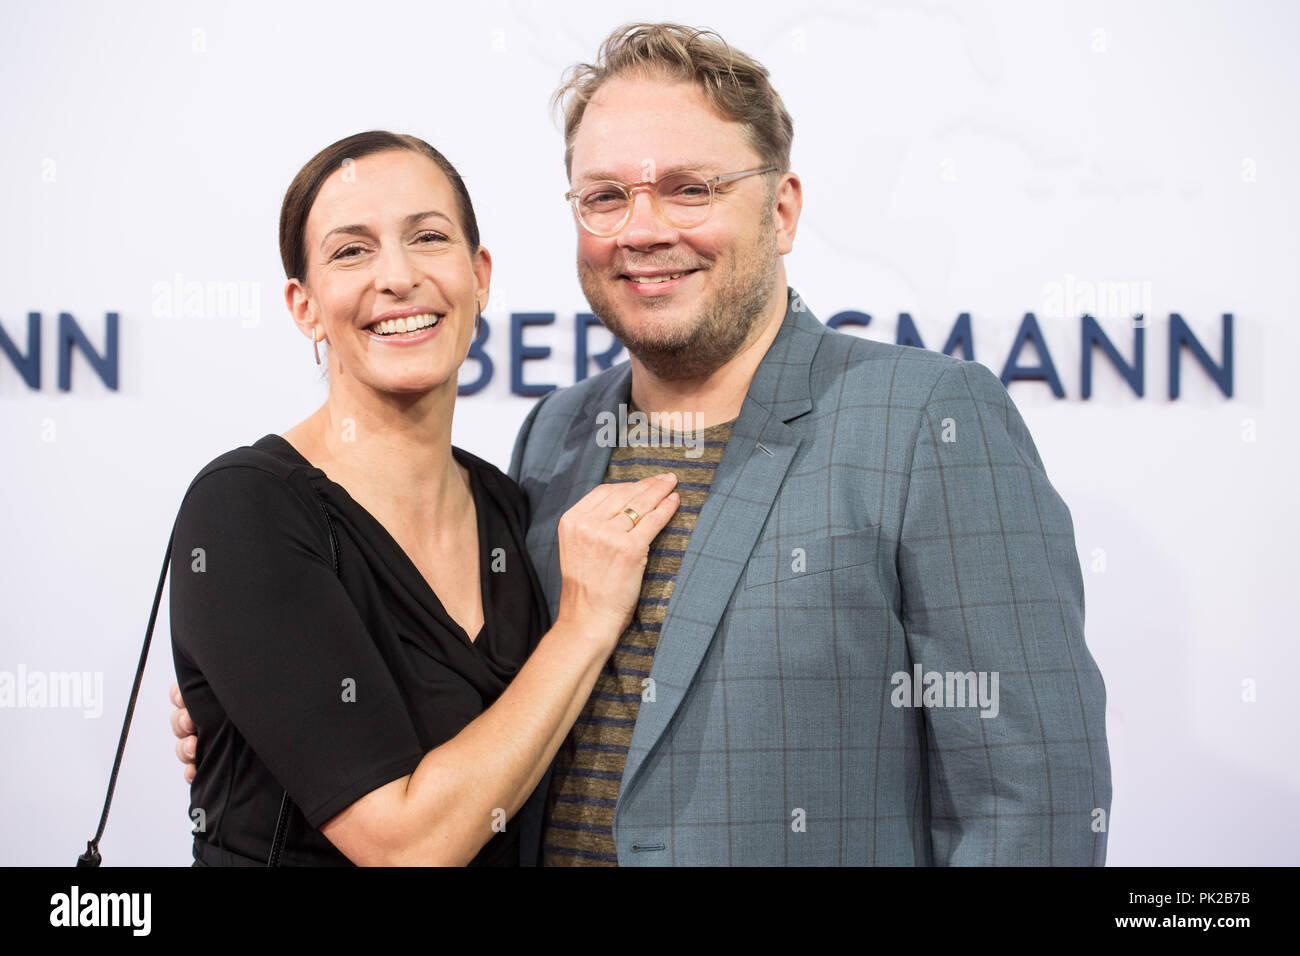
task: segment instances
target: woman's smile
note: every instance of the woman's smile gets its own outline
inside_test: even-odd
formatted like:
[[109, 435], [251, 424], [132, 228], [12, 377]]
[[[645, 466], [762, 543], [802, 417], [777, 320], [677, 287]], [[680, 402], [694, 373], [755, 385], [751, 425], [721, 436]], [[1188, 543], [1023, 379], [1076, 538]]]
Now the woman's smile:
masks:
[[445, 314], [417, 308], [392, 311], [364, 328], [368, 338], [388, 344], [399, 345], [408, 345], [426, 341], [432, 338], [442, 326], [442, 320]]

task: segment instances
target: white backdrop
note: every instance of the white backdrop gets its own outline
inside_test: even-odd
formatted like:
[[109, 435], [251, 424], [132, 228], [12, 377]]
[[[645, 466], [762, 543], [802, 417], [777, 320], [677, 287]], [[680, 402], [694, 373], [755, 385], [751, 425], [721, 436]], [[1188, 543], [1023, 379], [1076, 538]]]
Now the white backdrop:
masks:
[[[1110, 864], [1299, 864], [1296, 654], [1296, 443], [1286, 424], [1300, 397], [1295, 378], [1300, 146], [1296, 120], [1300, 70], [1291, 48], [1300, 20], [1292, 3], [812, 3], [754, 12], [751, 4], [687, 3], [421, 3], [61, 3], [8, 5], [0, 45], [0, 326], [25, 354], [28, 312], [42, 313], [39, 390], [1, 354], [0, 673], [102, 674], [102, 716], [71, 707], [0, 707], [0, 864], [71, 864], [95, 826], [167, 534], [186, 484], [216, 454], [296, 424], [323, 401], [325, 383], [284, 307], [276, 231], [280, 199], [295, 171], [320, 148], [352, 132], [381, 127], [425, 137], [461, 168], [494, 260], [490, 385], [458, 406], [453, 440], [503, 467], [530, 399], [510, 394], [509, 313], [556, 312], [555, 326], [529, 329], [525, 339], [554, 353], [525, 365], [528, 382], [573, 383], [573, 316], [588, 309], [576, 280], [560, 135], [546, 105], [564, 66], [590, 58], [609, 29], [631, 19], [670, 19], [713, 28], [768, 66], [795, 120], [793, 167], [805, 184], [805, 212], [787, 267], [791, 282], [822, 321], [845, 309], [874, 316], [861, 334], [892, 341], [900, 311], [912, 315], [928, 346], [941, 347], [959, 312], [971, 313], [977, 359], [1000, 373], [1023, 314], [1036, 313], [1067, 394], [1059, 400], [1040, 382], [1010, 384], [1053, 482], [1072, 510], [1086, 589], [1087, 639], [1106, 681], [1114, 791]], [[189, 864], [188, 797], [166, 719], [172, 670], [165, 603], [103, 850], [109, 864]], [[1080, 396], [1080, 299], [1057, 294], [1119, 282], [1139, 291], [1147, 319], [1146, 396], [1138, 399], [1098, 352], [1091, 400]], [[1166, 397], [1169, 313], [1181, 314], [1213, 359], [1221, 361], [1220, 314], [1234, 314], [1234, 395], [1228, 399], [1186, 354], [1179, 400]], [[67, 393], [57, 387], [59, 312], [69, 313], [102, 351], [107, 311], [120, 314], [119, 388], [108, 390], [78, 353]], [[165, 291], [197, 282], [204, 291], [234, 282], [242, 298], [189, 313]], [[1118, 350], [1131, 356], [1130, 316], [1097, 310]]]

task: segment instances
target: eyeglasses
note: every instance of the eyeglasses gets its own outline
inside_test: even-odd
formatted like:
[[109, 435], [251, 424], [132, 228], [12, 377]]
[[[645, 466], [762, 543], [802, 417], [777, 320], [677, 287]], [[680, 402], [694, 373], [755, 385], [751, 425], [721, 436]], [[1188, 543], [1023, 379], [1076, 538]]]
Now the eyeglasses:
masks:
[[695, 172], [676, 172], [656, 181], [645, 181], [627, 185], [614, 181], [600, 181], [566, 193], [565, 198], [572, 206], [579, 223], [590, 233], [599, 237], [610, 237], [620, 232], [631, 218], [634, 192], [644, 189], [649, 193], [653, 210], [662, 221], [675, 228], [691, 228], [702, 224], [709, 215], [718, 185], [751, 176], [780, 171], [778, 167], [770, 166], [706, 178]]

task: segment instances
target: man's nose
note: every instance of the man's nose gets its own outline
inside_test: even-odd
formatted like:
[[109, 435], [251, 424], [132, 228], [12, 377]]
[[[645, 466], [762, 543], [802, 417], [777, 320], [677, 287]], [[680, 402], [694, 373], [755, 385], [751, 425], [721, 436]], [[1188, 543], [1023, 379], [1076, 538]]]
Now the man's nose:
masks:
[[654, 208], [653, 199], [648, 189], [638, 189], [632, 193], [630, 218], [618, 237], [621, 245], [638, 248], [663, 244], [670, 244], [676, 241], [676, 230], [657, 215]]

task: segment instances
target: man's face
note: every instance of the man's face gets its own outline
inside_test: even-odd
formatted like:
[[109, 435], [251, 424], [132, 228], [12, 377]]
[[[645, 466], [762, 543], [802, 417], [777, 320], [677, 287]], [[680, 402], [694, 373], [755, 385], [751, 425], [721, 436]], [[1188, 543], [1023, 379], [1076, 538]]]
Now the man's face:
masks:
[[[771, 175], [750, 177], [718, 186], [708, 218], [698, 226], [679, 230], [656, 217], [647, 190], [635, 192], [631, 218], [621, 232], [609, 238], [596, 237], [577, 224], [577, 265], [581, 285], [594, 313], [639, 361], [658, 377], [676, 381], [699, 380], [713, 372], [740, 350], [772, 302], [778, 276], [779, 254], [769, 190]], [[588, 104], [573, 143], [571, 187], [576, 190], [593, 181], [614, 180], [627, 184], [661, 178], [678, 169], [694, 170], [706, 177], [762, 167], [764, 163], [746, 139], [741, 124], [720, 118], [693, 83], [628, 77], [608, 80]], [[645, 281], [680, 273], [682, 277], [656, 282]]]

